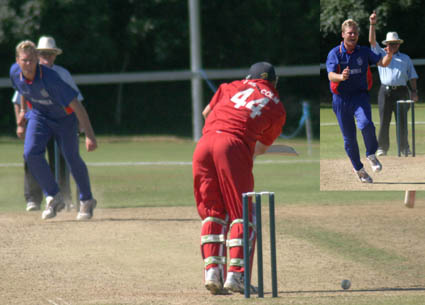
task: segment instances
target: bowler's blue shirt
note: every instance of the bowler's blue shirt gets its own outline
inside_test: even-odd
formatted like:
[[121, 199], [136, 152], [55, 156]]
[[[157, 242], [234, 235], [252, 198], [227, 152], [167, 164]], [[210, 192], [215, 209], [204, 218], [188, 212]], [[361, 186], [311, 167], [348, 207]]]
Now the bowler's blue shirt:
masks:
[[[378, 70], [380, 79], [382, 85], [393, 86], [406, 86], [407, 82], [411, 79], [417, 79], [418, 77], [412, 62], [409, 56], [400, 52], [398, 52], [393, 55], [391, 63], [386, 67], [382, 67], [378, 66]], [[386, 53], [384, 49], [380, 47], [377, 42], [376, 45], [370, 48], [377, 54], [381, 54], [385, 55]]]
[[37, 64], [36, 74], [34, 80], [30, 82], [26, 80], [18, 64], [14, 63], [11, 67], [10, 72], [10, 78], [14, 89], [24, 96], [27, 101], [31, 104], [32, 108], [29, 115], [32, 116], [43, 116], [53, 120], [60, 119], [67, 116], [70, 112], [67, 108], [71, 102], [78, 96], [78, 92], [60, 78], [57, 72], [43, 65]]
[[[84, 99], [82, 95], [74, 81], [69, 71], [63, 67], [55, 64], [50, 68], [52, 69], [58, 73], [62, 80], [63, 80], [79, 93], [78, 95], [78, 99], [81, 103]], [[15, 104], [20, 105], [20, 96], [18, 92], [19, 91], [15, 91], [11, 101]]]
[[381, 54], [376, 54], [368, 47], [361, 46], [357, 45], [351, 53], [347, 52], [343, 42], [340, 45], [334, 48], [329, 52], [326, 63], [327, 72], [341, 73], [348, 66], [350, 70], [350, 75], [348, 79], [337, 83], [335, 82], [330, 82], [330, 89], [333, 94], [342, 95], [354, 95], [369, 91], [372, 84], [372, 76], [370, 70], [370, 64], [376, 64], [381, 58]]

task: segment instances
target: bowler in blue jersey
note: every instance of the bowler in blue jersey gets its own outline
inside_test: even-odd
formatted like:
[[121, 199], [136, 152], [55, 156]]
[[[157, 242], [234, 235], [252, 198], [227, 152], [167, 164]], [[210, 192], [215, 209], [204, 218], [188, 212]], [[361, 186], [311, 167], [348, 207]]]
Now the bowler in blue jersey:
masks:
[[369, 101], [369, 91], [372, 85], [372, 78], [369, 65], [374, 64], [381, 66], [386, 66], [390, 64], [394, 50], [387, 48], [387, 54], [383, 57], [372, 52], [370, 48], [357, 45], [359, 34], [359, 28], [357, 23], [353, 19], [348, 19], [342, 23], [342, 35], [343, 41], [329, 52], [326, 63], [331, 92], [333, 96], [333, 110], [336, 115], [343, 137], [345, 150], [353, 166], [353, 170], [361, 182], [366, 183], [373, 183], [372, 179], [366, 171], [360, 159], [360, 156], [356, 133], [356, 119], [358, 128], [361, 130], [366, 149], [366, 156], [371, 166], [373, 172], [379, 172], [383, 167], [375, 155], [378, 145], [376, 136], [375, 127], [372, 121], [371, 108]]
[[[19, 122], [28, 120], [24, 144], [24, 157], [31, 172], [43, 190], [46, 197], [46, 207], [42, 214], [43, 219], [53, 218], [65, 205], [63, 198], [45, 157], [46, 145], [51, 137], [55, 137], [79, 189], [80, 193], [80, 210], [77, 216], [78, 220], [90, 219], [93, 215], [93, 210], [97, 204], [92, 195], [88, 171], [86, 165], [80, 156], [78, 146], [77, 127], [79, 123], [86, 136], [86, 149], [90, 152], [97, 148], [96, 138], [87, 113], [84, 107], [78, 100], [78, 92], [62, 80], [55, 70], [39, 64], [35, 44], [29, 40], [19, 43], [16, 49], [16, 63], [11, 66], [10, 77], [14, 89], [18, 91], [27, 102], [23, 104], [23, 111], [20, 115]], [[31, 109], [24, 118], [26, 107]]]

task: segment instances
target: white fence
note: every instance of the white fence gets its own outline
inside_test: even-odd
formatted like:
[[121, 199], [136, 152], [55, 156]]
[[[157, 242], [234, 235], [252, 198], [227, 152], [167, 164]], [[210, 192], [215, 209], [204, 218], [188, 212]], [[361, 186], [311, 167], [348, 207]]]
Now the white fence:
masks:
[[[189, 80], [198, 75], [188, 70], [182, 70], [178, 71], [162, 71], [118, 73], [90, 74], [73, 74], [73, 78], [78, 85], [96, 85], [115, 84], [126, 83], [147, 82], [170, 81], [185, 81]], [[319, 67], [316, 65], [307, 65], [303, 66], [284, 66], [276, 67], [276, 74], [283, 77], [308, 76], [319, 75]], [[209, 69], [203, 70], [209, 79], [235, 79], [245, 77], [249, 69], [248, 67], [243, 69]], [[10, 78], [5, 77], [0, 79], [0, 88], [11, 87]]]
[[[78, 85], [96, 85], [117, 84], [145, 82], [176, 81], [187, 81], [196, 79], [199, 82], [202, 78], [213, 79], [239, 79], [244, 78], [247, 74], [249, 67], [241, 69], [209, 69], [193, 72], [191, 70], [169, 71], [132, 72], [126, 73], [83, 74], [74, 74], [73, 78]], [[319, 76], [319, 65], [294, 66], [283, 66], [275, 67], [277, 76], [285, 77], [308, 76]], [[196, 141], [200, 138], [202, 125], [201, 112], [201, 97], [203, 95], [198, 93], [199, 96], [192, 96], [192, 100], [193, 137]], [[0, 88], [7, 88], [12, 86], [9, 78], [0, 78]], [[117, 117], [120, 117], [120, 113], [117, 109]], [[195, 86], [199, 91], [202, 86]]]

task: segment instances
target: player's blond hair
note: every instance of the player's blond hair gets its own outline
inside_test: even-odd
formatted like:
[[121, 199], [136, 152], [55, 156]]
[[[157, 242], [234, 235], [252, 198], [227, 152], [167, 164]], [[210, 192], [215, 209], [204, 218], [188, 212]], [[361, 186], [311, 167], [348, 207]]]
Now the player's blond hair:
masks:
[[20, 53], [23, 52], [29, 53], [37, 55], [36, 45], [31, 41], [30, 40], [26, 40], [21, 42], [16, 46], [16, 57], [19, 57]]
[[341, 28], [342, 32], [344, 32], [346, 27], [353, 27], [357, 29], [355, 30], [359, 30], [359, 27], [357, 22], [352, 19], [348, 19], [346, 20], [342, 23]]

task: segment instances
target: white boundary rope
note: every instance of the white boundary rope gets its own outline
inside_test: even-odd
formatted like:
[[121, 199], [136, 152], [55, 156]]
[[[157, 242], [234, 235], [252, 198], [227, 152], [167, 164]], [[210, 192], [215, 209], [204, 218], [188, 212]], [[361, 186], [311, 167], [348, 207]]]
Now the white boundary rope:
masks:
[[[86, 162], [87, 166], [100, 167], [106, 167], [127, 166], [186, 166], [191, 166], [193, 162], [179, 161], [161, 161], [157, 162]], [[255, 164], [288, 164], [309, 163], [318, 163], [320, 160], [310, 160], [306, 159], [304, 160], [261, 160], [255, 161]], [[0, 167], [6, 168], [17, 167], [23, 167], [23, 162], [21, 163], [0, 163]]]

